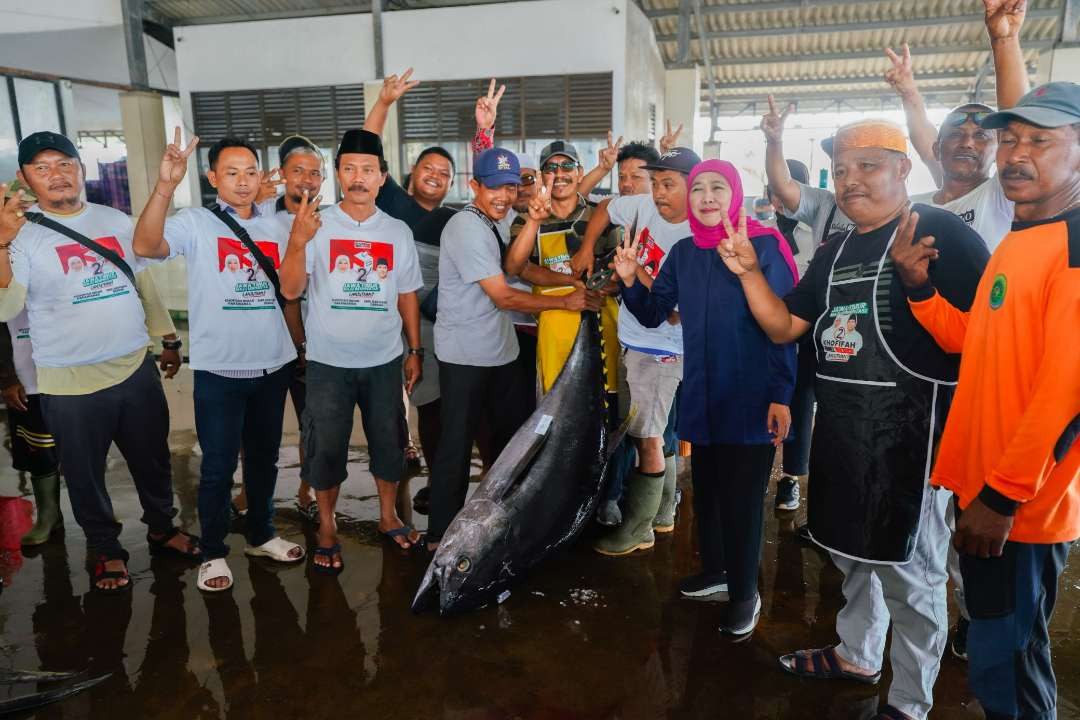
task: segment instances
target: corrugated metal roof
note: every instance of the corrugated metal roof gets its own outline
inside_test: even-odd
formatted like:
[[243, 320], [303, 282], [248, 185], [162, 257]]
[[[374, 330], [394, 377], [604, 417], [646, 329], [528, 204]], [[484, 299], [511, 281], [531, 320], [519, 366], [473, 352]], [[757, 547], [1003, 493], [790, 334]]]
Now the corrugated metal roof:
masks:
[[[892, 92], [883, 82], [883, 74], [891, 66], [883, 51], [886, 46], [897, 49], [907, 41], [912, 51], [917, 82], [931, 104], [951, 104], [961, 101], [974, 90], [980, 71], [988, 67], [990, 52], [983, 21], [984, 8], [981, 0], [789, 0], [783, 1], [701, 0], [703, 22], [720, 113], [736, 113], [771, 93], [785, 100], [822, 107], [841, 102], [852, 107], [875, 107], [896, 102]], [[703, 65], [702, 47], [694, 17], [680, 18], [680, 7], [692, 8], [695, 3], [676, 0], [640, 0], [640, 5], [652, 21], [661, 53], [669, 66]], [[1037, 69], [1040, 55], [1059, 40], [1064, 0], [1030, 0], [1021, 43], [1031, 72]], [[703, 82], [703, 99], [708, 108], [708, 84]], [[686, 42], [680, 45], [680, 25]], [[984, 80], [992, 85], [992, 71]]]

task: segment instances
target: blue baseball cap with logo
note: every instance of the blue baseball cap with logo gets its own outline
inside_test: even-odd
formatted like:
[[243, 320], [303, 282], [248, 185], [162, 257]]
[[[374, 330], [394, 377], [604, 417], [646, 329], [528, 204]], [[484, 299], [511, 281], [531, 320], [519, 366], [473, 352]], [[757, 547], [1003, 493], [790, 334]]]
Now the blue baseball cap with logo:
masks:
[[1027, 93], [1011, 108], [992, 113], [986, 116], [981, 123], [982, 127], [988, 129], [1000, 129], [1006, 127], [1010, 121], [1015, 120], [1045, 128], [1053, 128], [1080, 123], [1080, 85], [1070, 82], [1052, 82], [1040, 86]]
[[515, 152], [501, 148], [496, 147], [487, 150], [476, 156], [473, 162], [473, 177], [485, 186], [492, 189], [511, 184], [517, 185], [521, 182], [519, 161]]
[[692, 149], [685, 147], [675, 147], [665, 153], [661, 154], [658, 161], [643, 166], [646, 170], [655, 171], [675, 171], [688, 176], [694, 166], [701, 162], [700, 158]]

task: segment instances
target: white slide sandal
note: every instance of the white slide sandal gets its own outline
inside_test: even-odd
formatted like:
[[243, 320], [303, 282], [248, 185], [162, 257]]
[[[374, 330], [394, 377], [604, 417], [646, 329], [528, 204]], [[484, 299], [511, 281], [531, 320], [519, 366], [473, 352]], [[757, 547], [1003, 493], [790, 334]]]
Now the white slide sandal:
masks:
[[[233, 576], [225, 558], [217, 558], [203, 563], [199, 566], [197, 585], [199, 590], [207, 592], [220, 592], [231, 589], [233, 582]], [[223, 587], [214, 587], [207, 584], [209, 580], [224, 577], [228, 579], [228, 584]]]
[[[278, 536], [259, 546], [254, 547], [249, 546], [244, 549], [245, 554], [251, 557], [267, 557], [282, 563], [293, 563], [298, 562], [304, 558], [306, 553], [302, 546], [285, 540]], [[291, 557], [288, 553], [297, 548], [302, 552], [296, 557]]]

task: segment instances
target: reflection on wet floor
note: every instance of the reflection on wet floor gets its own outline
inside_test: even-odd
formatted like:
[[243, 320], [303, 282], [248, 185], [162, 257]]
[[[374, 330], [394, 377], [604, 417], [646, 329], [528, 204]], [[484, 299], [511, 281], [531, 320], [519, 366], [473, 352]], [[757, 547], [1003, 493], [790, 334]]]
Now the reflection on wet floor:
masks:
[[[676, 581], [696, 569], [688, 476], [683, 472], [684, 496], [676, 532], [659, 538], [653, 550], [623, 559], [597, 556], [583, 543], [548, 560], [501, 605], [450, 619], [410, 613], [410, 600], [429, 557], [392, 548], [376, 534], [377, 503], [364, 452], [354, 451], [340, 507], [346, 570], [338, 579], [317, 574], [307, 564], [287, 567], [244, 558], [242, 535], [230, 535], [234, 590], [206, 597], [195, 588], [195, 570], [181, 561], [149, 558], [135, 496], [121, 458], [110, 458], [109, 481], [116, 513], [124, 519], [123, 543], [131, 553], [132, 593], [113, 597], [89, 593], [83, 540], [64, 497], [65, 539], [28, 553], [0, 597], [0, 669], [88, 670], [114, 673], [107, 683], [27, 718], [322, 718], [337, 717], [555, 720], [677, 718], [868, 718], [875, 709], [881, 688], [800, 680], [781, 674], [774, 659], [782, 652], [834, 642], [833, 620], [840, 600], [840, 575], [819, 552], [799, 544], [792, 535], [796, 514], [768, 515], [762, 573], [763, 620], [749, 640], [738, 644], [717, 634], [718, 603], [676, 599]], [[1060, 718], [1080, 718], [1080, 578], [1075, 559], [1065, 578], [1052, 633], [1060, 690]], [[946, 656], [937, 686], [934, 718], [973, 720], [982, 716], [966, 689], [964, 664]], [[197, 530], [195, 498], [199, 459], [189, 433], [174, 433], [174, 470], [181, 524]], [[313, 547], [314, 539], [293, 507], [299, 472], [295, 448], [282, 446], [277, 525], [284, 536]], [[34, 690], [33, 684], [0, 687], [0, 700]]]

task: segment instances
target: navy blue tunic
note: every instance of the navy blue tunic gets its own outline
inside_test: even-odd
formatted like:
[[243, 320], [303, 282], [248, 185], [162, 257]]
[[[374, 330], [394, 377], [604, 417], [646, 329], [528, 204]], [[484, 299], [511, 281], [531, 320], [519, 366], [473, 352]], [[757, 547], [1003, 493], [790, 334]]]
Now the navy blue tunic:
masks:
[[[716, 251], [698, 248], [689, 236], [676, 243], [649, 291], [638, 281], [632, 288], [623, 288], [624, 305], [645, 327], [658, 327], [677, 308], [683, 328], [684, 360], [678, 424], [679, 438], [695, 444], [727, 444], [756, 445], [773, 441], [766, 424], [769, 403], [789, 405], [794, 386], [796, 363], [794, 345], [772, 343], [753, 318], [738, 278], [728, 269]], [[774, 235], [763, 235], [751, 238], [768, 285], [781, 298], [794, 286], [791, 271], [780, 252]]]

